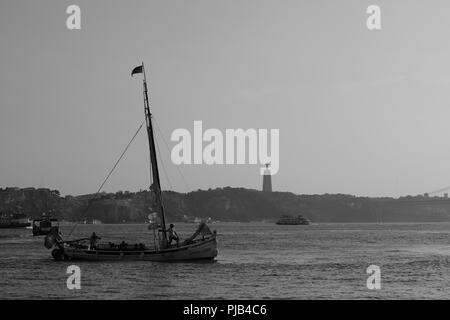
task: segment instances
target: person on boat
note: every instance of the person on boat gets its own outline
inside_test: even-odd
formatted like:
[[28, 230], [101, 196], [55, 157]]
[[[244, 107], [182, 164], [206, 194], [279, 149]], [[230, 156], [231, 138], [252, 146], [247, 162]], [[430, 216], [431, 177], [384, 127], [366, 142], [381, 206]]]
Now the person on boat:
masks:
[[171, 245], [173, 239], [174, 240], [175, 240], [177, 244], [177, 248], [179, 244], [179, 237], [174, 228], [174, 224], [170, 224], [170, 225], [169, 229], [167, 229], [169, 245]]
[[95, 232], [93, 232], [90, 238], [90, 248], [91, 250], [95, 250], [97, 245], [97, 243], [101, 238], [97, 236]]

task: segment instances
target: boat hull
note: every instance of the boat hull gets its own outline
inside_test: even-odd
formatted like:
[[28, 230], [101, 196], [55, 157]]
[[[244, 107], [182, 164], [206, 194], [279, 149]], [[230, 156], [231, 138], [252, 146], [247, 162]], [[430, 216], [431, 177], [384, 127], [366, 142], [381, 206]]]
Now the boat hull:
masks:
[[217, 255], [217, 241], [215, 236], [202, 240], [198, 240], [190, 244], [182, 245], [162, 250], [95, 250], [71, 248], [64, 248], [64, 258], [70, 260], [99, 261], [156, 261], [163, 262], [178, 261], [201, 260], [213, 260]]

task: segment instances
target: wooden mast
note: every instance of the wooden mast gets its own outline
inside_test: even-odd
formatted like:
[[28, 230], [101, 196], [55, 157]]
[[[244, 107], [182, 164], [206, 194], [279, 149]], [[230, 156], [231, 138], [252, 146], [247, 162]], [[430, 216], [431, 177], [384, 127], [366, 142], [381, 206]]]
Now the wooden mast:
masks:
[[144, 65], [142, 62], [142, 70], [144, 77], [143, 83], [144, 97], [144, 106], [146, 122], [149, 145], [150, 157], [153, 180], [151, 183], [150, 190], [155, 194], [156, 204], [159, 210], [158, 210], [161, 216], [161, 222], [163, 242], [163, 247], [167, 247], [167, 241], [166, 228], [165, 215], [164, 208], [162, 200], [162, 194], [159, 173], [157, 160], [156, 153], [155, 142], [151, 118], [152, 116], [149, 105], [147, 83]]

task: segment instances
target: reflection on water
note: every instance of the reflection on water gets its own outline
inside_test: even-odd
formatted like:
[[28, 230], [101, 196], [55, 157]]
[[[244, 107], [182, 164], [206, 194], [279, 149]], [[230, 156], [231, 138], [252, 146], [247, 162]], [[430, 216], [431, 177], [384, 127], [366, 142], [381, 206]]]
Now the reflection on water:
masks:
[[[219, 253], [216, 263], [115, 262], [111, 263], [83, 262], [73, 262], [81, 268], [81, 290], [68, 290], [66, 286], [66, 269], [71, 262], [54, 262], [50, 257], [50, 251], [43, 247], [43, 238], [32, 238], [30, 229], [0, 230], [0, 298], [7, 299], [27, 298], [34, 299], [50, 298], [55, 299], [257, 299], [273, 298], [294, 299], [313, 299], [317, 298], [338, 299], [385, 298], [389, 299], [420, 298], [449, 299], [450, 295], [447, 291], [450, 280], [449, 262], [450, 254], [450, 224], [318, 224], [307, 226], [282, 226], [260, 223], [219, 223], [211, 226], [218, 231]], [[146, 225], [79, 225], [74, 232], [73, 237], [87, 237], [93, 230], [102, 237], [102, 241], [120, 241], [153, 243], [153, 234], [147, 230]], [[366, 286], [366, 269], [371, 263], [381, 267], [382, 289], [377, 291], [368, 290]], [[188, 237], [195, 229], [195, 225], [178, 223], [175, 228], [182, 237]], [[68, 226], [61, 229], [66, 234], [72, 229]]]

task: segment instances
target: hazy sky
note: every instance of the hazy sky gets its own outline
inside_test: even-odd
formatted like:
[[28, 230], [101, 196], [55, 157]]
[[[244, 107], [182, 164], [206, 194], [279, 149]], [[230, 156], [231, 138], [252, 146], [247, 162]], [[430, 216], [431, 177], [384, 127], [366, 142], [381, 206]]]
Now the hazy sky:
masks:
[[[280, 128], [280, 171], [273, 178], [273, 189], [298, 193], [347, 193], [359, 195], [401, 195], [427, 192], [450, 184], [450, 25], [448, 1], [353, 1], [249, 0], [219, 1], [204, 0], [138, 1], [47, 1], [1, 0], [0, 10], [0, 186], [47, 187], [59, 189], [62, 194], [94, 193], [143, 119], [143, 105], [140, 79], [130, 77], [130, 70], [144, 60], [148, 68], [153, 113], [171, 150], [175, 143], [169, 140], [172, 131], [178, 128], [193, 130], [193, 120], [202, 120], [204, 128]], [[192, 165], [180, 167], [192, 190], [228, 186], [238, 186], [260, 189], [262, 180], [258, 165], [230, 165], [218, 166]], [[105, 191], [148, 189], [148, 145], [143, 129], [104, 189]], [[157, 130], [163, 161], [175, 191], [187, 191]], [[376, 3], [382, 8], [382, 31], [369, 31], [366, 27], [366, 7]], [[72, 4], [80, 5], [82, 13], [82, 30], [70, 32], [66, 27], [66, 7]], [[170, 188], [162, 171], [163, 189]]]

